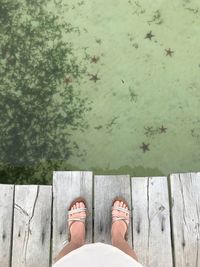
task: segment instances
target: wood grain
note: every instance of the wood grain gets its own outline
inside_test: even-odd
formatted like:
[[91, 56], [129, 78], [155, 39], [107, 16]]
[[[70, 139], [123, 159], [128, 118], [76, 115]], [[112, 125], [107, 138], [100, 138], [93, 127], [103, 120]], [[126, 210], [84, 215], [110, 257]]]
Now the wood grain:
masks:
[[14, 185], [8, 185], [0, 184], [0, 266], [3, 267], [10, 267], [11, 257], [11, 244], [12, 232], [13, 212], [13, 201], [14, 189]]
[[134, 247], [141, 263], [147, 267], [154, 267], [156, 266], [169, 267], [173, 266], [171, 243], [170, 218], [169, 209], [169, 201], [168, 192], [167, 177], [150, 177], [138, 178], [134, 177], [132, 180], [132, 194], [133, 216], [133, 237]]
[[176, 266], [185, 267], [200, 267], [200, 173], [183, 173], [181, 174], [172, 174], [170, 177], [171, 192], [172, 200], [172, 214], [174, 246], [175, 254], [175, 262]]
[[26, 185], [16, 185], [15, 188], [14, 211], [13, 239], [12, 260], [12, 267], [49, 267], [50, 257], [50, 247], [51, 225], [51, 214], [52, 192], [52, 186]]

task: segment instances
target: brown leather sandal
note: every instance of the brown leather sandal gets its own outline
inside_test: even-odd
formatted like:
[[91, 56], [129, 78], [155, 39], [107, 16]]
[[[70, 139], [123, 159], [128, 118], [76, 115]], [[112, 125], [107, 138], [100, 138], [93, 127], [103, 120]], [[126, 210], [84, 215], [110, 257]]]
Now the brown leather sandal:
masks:
[[[68, 217], [68, 227], [69, 227], [68, 234], [68, 242], [72, 241], [71, 240], [71, 236], [70, 229], [73, 224], [74, 223], [78, 221], [82, 222], [84, 223], [86, 228], [85, 231], [87, 230], [87, 225], [85, 223], [88, 213], [89, 214], [88, 212], [86, 200], [82, 197], [78, 197], [74, 199], [70, 205], [68, 209], [68, 215], [71, 214], [78, 213], [82, 211], [85, 211], [86, 212], [86, 216], [77, 217], [71, 218]], [[76, 202], [83, 202], [85, 206], [85, 208], [79, 208], [71, 210], [72, 206], [76, 204]], [[69, 226], [69, 222], [72, 221], [73, 221], [70, 226]]]
[[[123, 197], [119, 196], [115, 198], [112, 203], [112, 210], [116, 210], [121, 211], [129, 215], [128, 222], [127, 224], [126, 219], [127, 221], [126, 217], [122, 216], [112, 215], [112, 224], [116, 221], [122, 220], [126, 223], [127, 227], [127, 229], [125, 235], [125, 240], [128, 241], [128, 228], [130, 217], [130, 210], [129, 206], [127, 202]], [[114, 208], [114, 203], [117, 201], [119, 201], [124, 203], [128, 208], [128, 210], [124, 208], [119, 206], [115, 207]]]

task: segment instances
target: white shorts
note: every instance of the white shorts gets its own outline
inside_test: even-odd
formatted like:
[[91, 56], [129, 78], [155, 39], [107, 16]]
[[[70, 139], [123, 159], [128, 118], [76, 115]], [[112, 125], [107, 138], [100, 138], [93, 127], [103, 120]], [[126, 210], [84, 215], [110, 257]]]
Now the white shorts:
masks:
[[82, 267], [80, 266], [86, 267], [84, 266], [91, 267], [101, 267], [105, 266], [114, 267], [142, 267], [142, 265], [119, 249], [111, 245], [106, 244], [98, 242], [99, 243], [86, 244], [79, 248], [73, 251], [66, 255], [54, 264], [53, 267]]

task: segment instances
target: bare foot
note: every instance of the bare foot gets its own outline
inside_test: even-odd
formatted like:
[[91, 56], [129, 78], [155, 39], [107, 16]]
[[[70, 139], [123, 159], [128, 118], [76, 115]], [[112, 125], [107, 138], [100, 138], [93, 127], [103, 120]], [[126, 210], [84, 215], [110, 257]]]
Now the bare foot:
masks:
[[[68, 226], [69, 227], [70, 227], [71, 241], [72, 241], [81, 245], [85, 243], [85, 223], [78, 221], [69, 221]], [[81, 211], [73, 214], [68, 214], [69, 218], [79, 218], [84, 216], [84, 217], [86, 216], [86, 212], [85, 211]], [[73, 210], [79, 208], [85, 208], [85, 204], [82, 202], [76, 202], [75, 205], [72, 206], [71, 210]], [[71, 225], [71, 227], [69, 226]]]
[[[111, 239], [113, 244], [113, 240], [115, 240], [122, 237], [123, 239], [125, 236], [125, 234], [127, 230], [127, 226], [125, 222], [121, 220], [117, 221], [116, 221], [112, 224], [111, 231]], [[129, 223], [129, 214], [125, 213], [126, 212], [116, 210], [112, 210], [112, 216], [126, 217], [125, 218], [128, 225]], [[128, 207], [126, 205], [123, 201], [118, 201], [118, 200], [114, 202], [114, 207], [115, 207], [119, 206], [125, 208], [128, 212]]]

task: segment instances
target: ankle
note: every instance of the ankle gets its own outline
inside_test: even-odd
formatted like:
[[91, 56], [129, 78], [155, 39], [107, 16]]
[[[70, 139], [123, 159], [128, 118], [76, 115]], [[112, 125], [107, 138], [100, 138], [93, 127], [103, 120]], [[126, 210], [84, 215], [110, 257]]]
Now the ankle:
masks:
[[75, 237], [71, 238], [71, 242], [77, 246], [78, 247], [80, 247], [84, 245], [85, 243], [85, 239], [83, 238], [78, 237], [74, 236]]
[[119, 232], [118, 233], [112, 234], [111, 237], [112, 244], [118, 243], [125, 240], [125, 238], [123, 234]]

